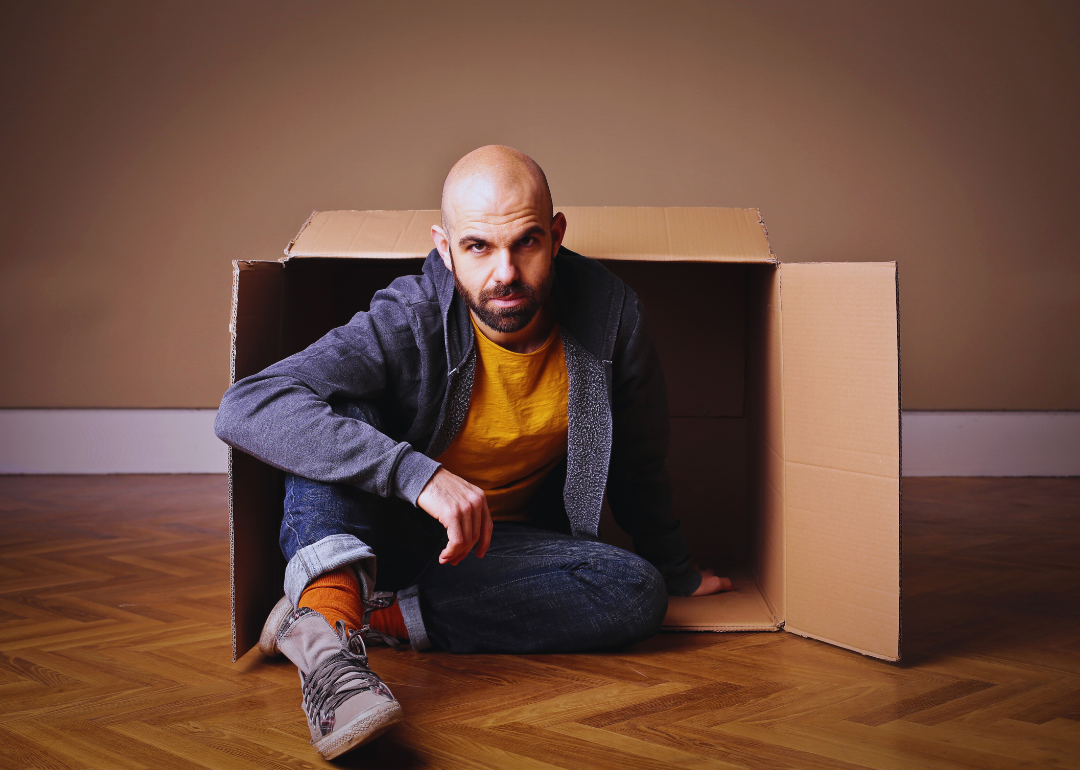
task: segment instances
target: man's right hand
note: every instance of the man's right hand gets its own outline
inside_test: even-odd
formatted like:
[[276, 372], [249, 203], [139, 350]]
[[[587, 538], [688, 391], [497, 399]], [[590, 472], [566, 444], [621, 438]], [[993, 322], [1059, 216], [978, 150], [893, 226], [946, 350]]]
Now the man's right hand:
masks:
[[417, 499], [417, 506], [439, 521], [447, 531], [448, 543], [439, 557], [440, 564], [450, 564], [456, 566], [470, 551], [475, 543], [477, 558], [483, 558], [490, 544], [493, 526], [484, 491], [443, 468], [439, 468], [425, 486]]

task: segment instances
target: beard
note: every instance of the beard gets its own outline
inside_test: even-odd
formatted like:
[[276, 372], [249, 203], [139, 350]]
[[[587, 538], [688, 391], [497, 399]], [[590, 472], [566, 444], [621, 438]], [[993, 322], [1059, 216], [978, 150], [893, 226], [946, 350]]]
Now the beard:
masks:
[[[530, 324], [550, 295], [554, 277], [553, 265], [539, 285], [534, 286], [518, 279], [508, 284], [498, 284], [493, 288], [481, 290], [475, 298], [459, 280], [455, 269], [454, 279], [457, 290], [469, 308], [486, 326], [499, 333], [512, 333], [522, 330]], [[510, 308], [501, 308], [490, 305], [489, 300], [507, 297], [516, 294], [524, 295], [526, 301], [518, 306]], [[451, 261], [453, 265], [453, 256], [451, 251]]]

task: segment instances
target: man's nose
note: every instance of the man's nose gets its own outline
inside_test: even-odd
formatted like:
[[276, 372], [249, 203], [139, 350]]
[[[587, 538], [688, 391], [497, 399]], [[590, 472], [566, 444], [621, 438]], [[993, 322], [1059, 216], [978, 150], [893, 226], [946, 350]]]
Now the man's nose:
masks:
[[519, 278], [519, 272], [512, 253], [509, 249], [499, 249], [496, 255], [496, 265], [493, 277], [496, 282], [504, 285], [508, 285]]

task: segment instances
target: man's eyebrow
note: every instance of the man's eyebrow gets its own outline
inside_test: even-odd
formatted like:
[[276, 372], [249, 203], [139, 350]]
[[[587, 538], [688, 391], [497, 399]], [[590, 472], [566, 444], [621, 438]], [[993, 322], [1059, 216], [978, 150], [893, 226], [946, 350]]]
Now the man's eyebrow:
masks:
[[530, 236], [543, 235], [546, 233], [545, 229], [539, 225], [534, 225], [520, 235], [515, 239], [519, 241]]
[[[475, 244], [484, 245], [489, 245], [485, 239], [477, 235], [464, 235], [459, 239], [458, 244], [460, 248], [466, 248], [471, 245]], [[545, 229], [540, 225], [534, 225], [516, 237], [514, 241], [519, 241], [527, 237], [540, 235], [541, 236], [546, 233]]]

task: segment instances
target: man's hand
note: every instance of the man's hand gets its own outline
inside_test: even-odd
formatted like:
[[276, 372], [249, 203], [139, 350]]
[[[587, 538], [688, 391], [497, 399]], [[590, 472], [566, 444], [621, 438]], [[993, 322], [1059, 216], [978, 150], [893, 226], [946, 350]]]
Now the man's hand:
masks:
[[490, 544], [493, 526], [484, 491], [443, 468], [439, 468], [426, 485], [417, 499], [417, 506], [439, 521], [447, 529], [448, 543], [439, 558], [440, 564], [458, 565], [476, 543], [476, 557], [483, 558]]
[[698, 570], [702, 577], [701, 584], [690, 596], [705, 596], [733, 589], [731, 579], [721, 577], [717, 577], [711, 569]]

